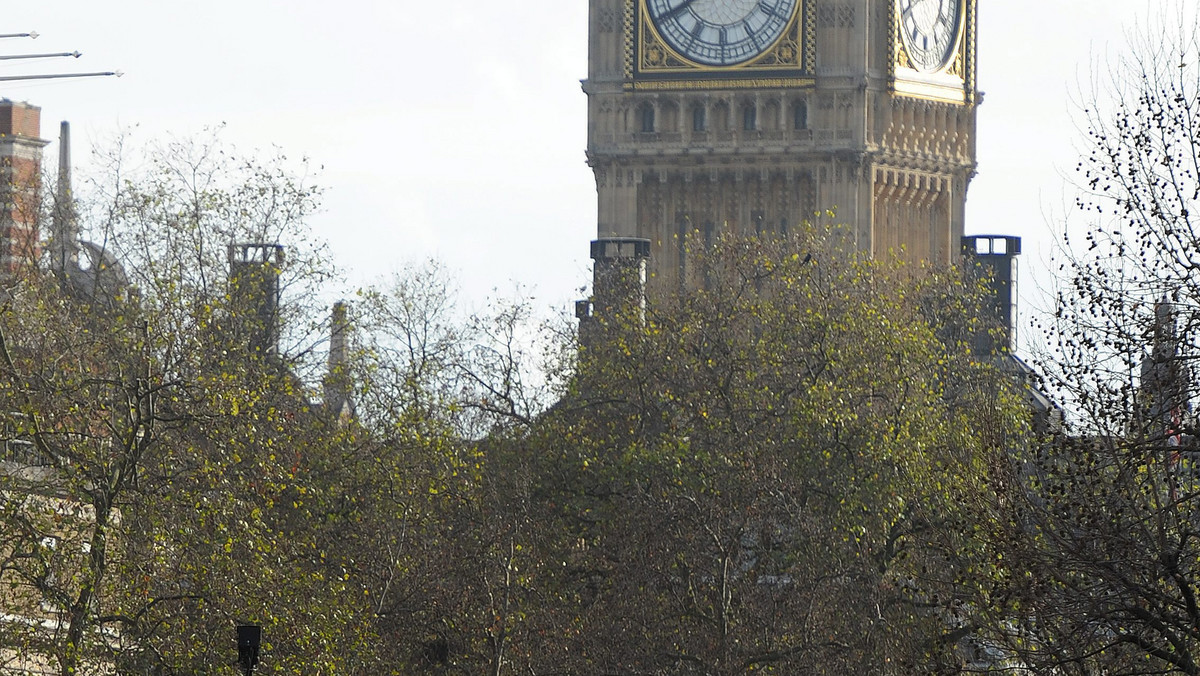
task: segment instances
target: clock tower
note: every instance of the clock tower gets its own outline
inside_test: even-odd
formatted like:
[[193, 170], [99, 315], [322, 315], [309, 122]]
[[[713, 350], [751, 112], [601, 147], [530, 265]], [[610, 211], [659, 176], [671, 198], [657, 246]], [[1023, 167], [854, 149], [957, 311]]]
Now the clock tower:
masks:
[[667, 291], [694, 284], [687, 251], [723, 233], [774, 237], [821, 211], [833, 209], [853, 246], [880, 256], [893, 252], [907, 259], [946, 263], [957, 256], [962, 235], [966, 189], [975, 167], [976, 86], [975, 79], [975, 0], [590, 0], [589, 71], [583, 86], [589, 100], [587, 156], [598, 186], [598, 237], [648, 239], [650, 290]]

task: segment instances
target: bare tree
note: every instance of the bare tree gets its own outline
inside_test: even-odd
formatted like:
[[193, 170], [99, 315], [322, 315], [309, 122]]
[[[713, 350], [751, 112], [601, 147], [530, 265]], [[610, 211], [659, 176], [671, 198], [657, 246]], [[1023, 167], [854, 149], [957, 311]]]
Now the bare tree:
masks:
[[1071, 674], [1200, 673], [1200, 613], [1196, 598], [1200, 564], [1194, 399], [1190, 374], [1200, 351], [1196, 329], [1200, 320], [1200, 41], [1195, 10], [1180, 3], [1164, 8], [1132, 36], [1128, 51], [1113, 64], [1111, 77], [1084, 110], [1088, 147], [1078, 166], [1080, 193], [1077, 204], [1082, 232], [1069, 231], [1057, 266], [1060, 277], [1054, 312], [1042, 321], [1049, 349], [1037, 361], [1051, 391], [1071, 411], [1069, 433], [1026, 450], [1018, 478], [1026, 489], [1012, 493], [1020, 501], [994, 543], [1006, 562], [994, 601], [1013, 609], [995, 624], [996, 643], [1006, 645], [1022, 663], [1041, 672]]

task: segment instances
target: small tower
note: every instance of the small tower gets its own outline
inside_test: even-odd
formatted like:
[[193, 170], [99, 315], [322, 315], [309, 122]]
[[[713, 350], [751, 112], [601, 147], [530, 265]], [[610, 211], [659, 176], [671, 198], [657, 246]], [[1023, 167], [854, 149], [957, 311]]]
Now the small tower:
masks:
[[229, 244], [228, 251], [232, 308], [236, 328], [241, 334], [251, 352], [262, 356], [275, 355], [278, 350], [278, 310], [280, 291], [279, 277], [284, 259], [284, 247], [278, 244], [258, 243]]
[[89, 303], [95, 308], [112, 308], [113, 304], [137, 295], [137, 291], [130, 283], [123, 266], [105, 246], [82, 240], [74, 201], [70, 147], [70, 124], [64, 120], [60, 127], [58, 178], [52, 206], [50, 234], [44, 253], [48, 270], [57, 276], [64, 288], [74, 295], [76, 300]]
[[49, 142], [40, 138], [40, 108], [26, 103], [2, 99], [0, 103], [0, 276], [12, 276], [22, 268], [34, 266], [39, 256], [39, 221], [42, 157], [42, 150]]

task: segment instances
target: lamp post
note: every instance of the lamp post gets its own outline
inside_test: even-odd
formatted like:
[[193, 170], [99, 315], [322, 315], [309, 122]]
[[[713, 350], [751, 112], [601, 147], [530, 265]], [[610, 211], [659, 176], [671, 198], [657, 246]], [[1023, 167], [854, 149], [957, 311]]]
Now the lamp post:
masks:
[[258, 625], [237, 625], [238, 662], [245, 676], [252, 676], [254, 669], [258, 662], [258, 658], [261, 641], [262, 628]]

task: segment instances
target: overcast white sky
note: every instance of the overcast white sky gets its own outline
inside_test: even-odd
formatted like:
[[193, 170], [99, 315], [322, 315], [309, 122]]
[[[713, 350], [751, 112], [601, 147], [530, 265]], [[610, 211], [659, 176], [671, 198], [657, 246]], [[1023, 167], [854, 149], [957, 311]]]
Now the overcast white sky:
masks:
[[[243, 151], [276, 145], [324, 166], [325, 210], [313, 223], [353, 282], [363, 283], [409, 262], [434, 256], [456, 273], [467, 303], [481, 304], [494, 286], [507, 293], [514, 281], [531, 290], [538, 302], [565, 308], [589, 278], [588, 242], [595, 236], [595, 194], [592, 176], [584, 161], [586, 100], [578, 81], [586, 75], [586, 0], [528, 0], [524, 2], [384, 0], [211, 0], [201, 3], [164, 0], [42, 0], [6, 6], [0, 33], [38, 31], [38, 40], [0, 40], [0, 54], [80, 50], [83, 58], [37, 62], [0, 61], [0, 76], [30, 72], [121, 70], [123, 78], [0, 84], [0, 95], [43, 107], [43, 137], [56, 138], [58, 120], [72, 121], [77, 165], [86, 162], [89, 144], [136, 123], [141, 137], [191, 133], [225, 122], [225, 138]], [[978, 120], [979, 171], [969, 191], [967, 233], [1019, 234], [1025, 242], [1023, 295], [1032, 300], [1030, 278], [1043, 266], [1052, 235], [1051, 222], [1070, 202], [1061, 177], [1073, 166], [1078, 137], [1074, 96], [1087, 86], [1093, 57], [1123, 46], [1125, 28], [1163, 0], [980, 0], [980, 85], [987, 95]]]

